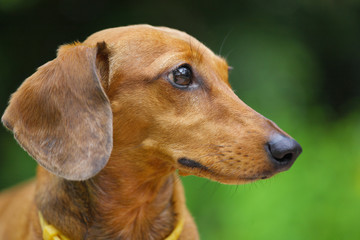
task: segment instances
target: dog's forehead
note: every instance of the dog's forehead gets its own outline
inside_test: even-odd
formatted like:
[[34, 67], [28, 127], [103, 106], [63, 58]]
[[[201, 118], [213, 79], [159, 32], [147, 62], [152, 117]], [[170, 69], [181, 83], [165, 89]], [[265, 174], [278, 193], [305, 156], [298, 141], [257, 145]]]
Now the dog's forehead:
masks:
[[[141, 43], [145, 44], [150, 42], [155, 48], [159, 45], [167, 45], [172, 43], [176, 41], [180, 42], [183, 41], [193, 45], [202, 45], [199, 41], [194, 38], [186, 33], [181, 31], [165, 27], [156, 27], [148, 25], [133, 25], [131, 26], [121, 27], [106, 29], [95, 33], [88, 37], [84, 43], [92, 44], [96, 44], [97, 42], [104, 41], [108, 44], [115, 46], [119, 46], [125, 43], [129, 45], [137, 45], [138, 49], [142, 49], [144, 45], [140, 44]], [[172, 48], [180, 46], [172, 45]]]
[[[133, 25], [131, 26], [114, 28], [103, 30], [92, 35], [83, 43], [95, 45], [97, 42], [101, 42], [103, 41], [107, 43], [109, 47], [115, 50], [114, 54], [124, 57], [130, 55], [134, 56], [138, 55], [137, 61], [143, 60], [144, 61], [148, 60], [151, 61], [155, 58], [168, 53], [171, 54], [183, 54], [182, 56], [194, 59], [203, 56], [207, 56], [213, 60], [218, 61], [222, 64], [226, 64], [224, 60], [216, 55], [198, 40], [184, 32], [166, 27], [155, 27], [148, 25]], [[183, 56], [185, 52], [187, 55]]]

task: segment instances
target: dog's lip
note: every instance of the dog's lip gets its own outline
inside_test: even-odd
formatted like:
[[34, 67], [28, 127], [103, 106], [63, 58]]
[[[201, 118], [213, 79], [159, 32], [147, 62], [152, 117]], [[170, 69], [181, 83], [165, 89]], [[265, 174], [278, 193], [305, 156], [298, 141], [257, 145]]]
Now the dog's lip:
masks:
[[179, 168], [179, 174], [183, 176], [192, 175], [196, 175], [201, 177], [205, 177], [210, 179], [216, 181], [226, 184], [238, 184], [254, 182], [255, 181], [269, 178], [275, 174], [270, 172], [269, 171], [249, 177], [240, 176], [236, 177], [232, 177], [219, 173], [215, 172], [209, 168], [194, 160], [187, 158], [179, 158], [178, 161], [179, 165], [178, 170]]
[[199, 162], [188, 158], [182, 157], [184, 158], [179, 158], [178, 161], [179, 164], [188, 168], [195, 169], [209, 170], [206, 166], [203, 165]]

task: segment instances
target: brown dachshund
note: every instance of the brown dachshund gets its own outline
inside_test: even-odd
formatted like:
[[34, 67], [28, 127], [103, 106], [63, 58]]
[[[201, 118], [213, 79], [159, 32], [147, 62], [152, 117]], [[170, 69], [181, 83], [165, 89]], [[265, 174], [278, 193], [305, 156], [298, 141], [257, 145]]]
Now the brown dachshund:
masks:
[[228, 184], [240, 184], [270, 177], [277, 173], [288, 169], [302, 151], [300, 145], [272, 122], [248, 107], [232, 91], [228, 82], [228, 66], [225, 60], [212, 52], [197, 40], [183, 32], [167, 28], [139, 25], [104, 30], [91, 35], [85, 42], [61, 46], [55, 59], [42, 66], [20, 86], [12, 96], [9, 105], [2, 118], [3, 124], [12, 132], [19, 143], [39, 164], [36, 180], [6, 191], [0, 197], [0, 240], [61, 239], [91, 239], [152, 240], [169, 239], [192, 240], [199, 239], [195, 224], [185, 205], [183, 187], [175, 171], [182, 175], [195, 175]]

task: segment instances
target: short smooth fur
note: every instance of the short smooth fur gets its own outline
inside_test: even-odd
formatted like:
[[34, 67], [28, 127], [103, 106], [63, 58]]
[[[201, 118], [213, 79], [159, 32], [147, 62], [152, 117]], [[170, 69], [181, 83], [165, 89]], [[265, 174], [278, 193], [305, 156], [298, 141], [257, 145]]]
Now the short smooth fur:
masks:
[[3, 124], [12, 131], [19, 144], [39, 163], [36, 179], [5, 191], [0, 196], [0, 239], [14, 240], [18, 239], [27, 240], [42, 239], [38, 211], [42, 213], [45, 219], [72, 240], [85, 239], [158, 240], [166, 238], [173, 230], [180, 218], [186, 219], [179, 240], [195, 240], [199, 238], [196, 226], [185, 204], [183, 187], [176, 171], [181, 175], [195, 175], [228, 184], [240, 184], [270, 177], [289, 168], [301, 151], [301, 147], [294, 140], [271, 121], [251, 109], [234, 94], [228, 82], [229, 67], [224, 59], [216, 55], [197, 40], [183, 32], [163, 27], [154, 27], [146, 25], [136, 25], [103, 30], [92, 35], [83, 42], [61, 46], [55, 59], [42, 66], [20, 86], [12, 96], [9, 105], [2, 118]]

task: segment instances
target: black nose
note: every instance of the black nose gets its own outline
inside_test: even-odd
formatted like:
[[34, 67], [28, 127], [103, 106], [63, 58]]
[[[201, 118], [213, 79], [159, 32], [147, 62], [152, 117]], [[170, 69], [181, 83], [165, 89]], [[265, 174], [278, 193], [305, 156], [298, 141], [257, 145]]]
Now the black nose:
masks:
[[278, 170], [286, 170], [291, 167], [291, 166], [302, 151], [300, 144], [293, 139], [279, 134], [275, 134], [277, 135], [273, 135], [268, 143], [268, 148], [272, 162], [273, 162]]

